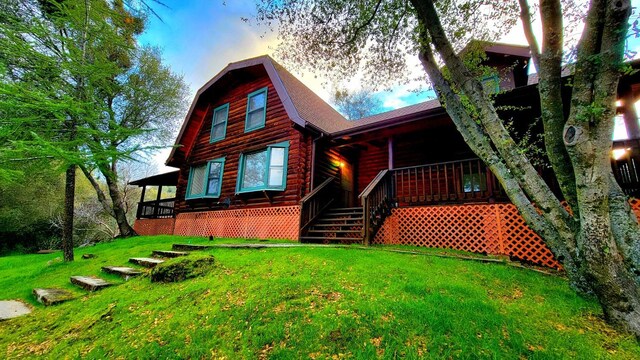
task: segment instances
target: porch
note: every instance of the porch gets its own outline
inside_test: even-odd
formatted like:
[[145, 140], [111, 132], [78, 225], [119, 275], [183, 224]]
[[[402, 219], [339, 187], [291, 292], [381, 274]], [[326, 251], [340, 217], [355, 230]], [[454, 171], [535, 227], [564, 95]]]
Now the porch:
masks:
[[[136, 219], [153, 219], [174, 218], [175, 189], [178, 179], [178, 171], [174, 171], [168, 173], [160, 174], [140, 179], [129, 183], [131, 185], [135, 185], [141, 187], [141, 194], [136, 213]], [[154, 200], [146, 200], [150, 195]]]

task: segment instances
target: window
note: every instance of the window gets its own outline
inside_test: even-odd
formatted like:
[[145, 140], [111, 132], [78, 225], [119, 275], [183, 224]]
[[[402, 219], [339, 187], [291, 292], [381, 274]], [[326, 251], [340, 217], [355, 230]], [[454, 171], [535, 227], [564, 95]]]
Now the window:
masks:
[[472, 174], [463, 174], [463, 191], [466, 193], [486, 191], [486, 176], [483, 174], [474, 173]]
[[248, 95], [247, 109], [245, 125], [245, 132], [247, 132], [261, 128], [265, 126], [266, 109], [267, 91], [266, 87], [252, 93]]
[[499, 75], [492, 75], [486, 76], [481, 79], [482, 86], [487, 94], [495, 94], [499, 92], [500, 92], [500, 80], [498, 76]]
[[187, 189], [186, 199], [205, 198], [215, 198], [220, 196], [220, 195], [225, 158], [221, 158], [210, 161], [206, 164], [195, 167], [191, 167]]
[[211, 132], [210, 139], [210, 143], [216, 142], [224, 139], [226, 134], [226, 127], [228, 118], [229, 104], [228, 103], [214, 109], [213, 114]]
[[287, 164], [289, 143], [285, 142], [268, 146], [266, 149], [240, 155], [240, 166], [236, 189], [236, 193], [248, 192], [262, 190], [284, 190], [286, 187]]

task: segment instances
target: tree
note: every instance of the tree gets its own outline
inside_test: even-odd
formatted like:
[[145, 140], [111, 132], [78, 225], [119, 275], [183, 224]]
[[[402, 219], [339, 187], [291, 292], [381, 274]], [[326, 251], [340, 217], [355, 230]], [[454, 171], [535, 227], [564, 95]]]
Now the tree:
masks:
[[[372, 82], [392, 80], [405, 70], [407, 56], [418, 57], [440, 100], [467, 143], [494, 173], [526, 221], [542, 238], [565, 268], [575, 290], [595, 294], [610, 324], [640, 336], [640, 233], [637, 220], [611, 171], [610, 156], [618, 79], [627, 68], [623, 62], [625, 39], [631, 8], [630, 0], [590, 0], [587, 13], [580, 13], [580, 3], [569, 0], [540, 0], [539, 9], [543, 33], [540, 47], [532, 29], [533, 13], [528, 1], [508, 2], [484, 0], [415, 0], [327, 1], [262, 0], [258, 6], [258, 20], [277, 24], [284, 45], [279, 53], [285, 61], [316, 69], [326, 69], [343, 78], [362, 69]], [[546, 152], [571, 212], [566, 210], [534, 168], [507, 130], [492, 101], [471, 69], [456, 53], [470, 38], [488, 39], [515, 24], [520, 16], [539, 76], [539, 91]], [[584, 28], [575, 48], [571, 102], [562, 102], [563, 81], [561, 75], [566, 24], [575, 26], [584, 19]]]
[[372, 90], [368, 89], [362, 89], [354, 92], [350, 92], [345, 89], [337, 89], [333, 95], [332, 101], [337, 107], [340, 112], [349, 120], [355, 120], [376, 114], [381, 112], [381, 101], [377, 98], [375, 96]]
[[[108, 111], [102, 122], [95, 126], [96, 130], [88, 147], [93, 156], [90, 163], [81, 166], [82, 171], [93, 186], [105, 212], [115, 219], [119, 230], [118, 235], [126, 237], [136, 235], [127, 218], [126, 184], [121, 184], [119, 172], [119, 163], [123, 160], [128, 161], [138, 153], [155, 146], [161, 146], [170, 142], [172, 136], [184, 111], [186, 103], [187, 86], [181, 77], [174, 74], [163, 64], [158, 50], [151, 48], [141, 48], [136, 50], [131, 68], [115, 80], [110, 92], [104, 92], [104, 106]], [[110, 201], [95, 178], [93, 168], [105, 179]]]
[[[15, 2], [4, 0], [0, 2], [0, 73], [0, 107], [4, 121], [2, 134], [9, 136], [14, 132], [22, 136], [16, 138], [8, 137], [3, 141], [9, 145], [0, 151], [0, 157], [26, 161], [45, 158], [53, 159], [51, 163], [65, 170], [65, 196], [63, 236], [62, 242], [65, 261], [73, 261], [73, 222], [76, 168], [99, 158], [118, 156], [115, 149], [106, 149], [106, 153], [99, 153], [99, 147], [90, 148], [91, 141], [95, 139], [95, 135], [104, 129], [100, 127], [109, 111], [102, 99], [116, 85], [113, 81], [130, 67], [130, 53], [134, 46], [133, 36], [141, 31], [142, 14], [135, 15], [125, 9], [123, 1], [89, 0], [23, 0]], [[115, 125], [109, 131], [117, 132], [126, 131]]]

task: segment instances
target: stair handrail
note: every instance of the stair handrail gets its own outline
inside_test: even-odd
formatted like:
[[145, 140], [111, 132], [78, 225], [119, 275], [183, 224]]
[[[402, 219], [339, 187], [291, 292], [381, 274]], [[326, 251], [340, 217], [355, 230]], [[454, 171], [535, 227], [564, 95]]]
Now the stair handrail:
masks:
[[391, 173], [387, 168], [378, 173], [376, 177], [365, 188], [359, 196], [363, 209], [363, 219], [364, 223], [363, 230], [363, 239], [365, 245], [369, 245], [384, 221], [386, 217], [390, 214], [390, 210], [393, 205], [393, 185], [391, 179]]
[[301, 237], [305, 235], [306, 230], [309, 226], [334, 200], [334, 193], [331, 186], [336, 180], [336, 177], [330, 177], [301, 199], [300, 204], [300, 231], [299, 236]]

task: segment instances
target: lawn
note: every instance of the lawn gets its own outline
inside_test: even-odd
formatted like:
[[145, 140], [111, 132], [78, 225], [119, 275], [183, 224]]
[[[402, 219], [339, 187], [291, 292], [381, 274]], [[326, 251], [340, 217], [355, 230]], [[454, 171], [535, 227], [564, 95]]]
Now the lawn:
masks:
[[[169, 249], [173, 242], [209, 243], [206, 239], [159, 236], [119, 240], [89, 248], [77, 249], [75, 263], [62, 263], [59, 254], [0, 257], [0, 299], [23, 299], [34, 306], [33, 314], [0, 323], [0, 357], [23, 358], [38, 356], [49, 358], [263, 358], [286, 359], [309, 358], [508, 358], [640, 358], [640, 347], [633, 337], [613, 331], [601, 319], [601, 312], [595, 302], [575, 296], [564, 279], [502, 265], [428, 256], [349, 248], [215, 249], [203, 252], [216, 256], [216, 266], [207, 276], [172, 284], [154, 284], [145, 276], [125, 282], [114, 276], [101, 275], [119, 285], [89, 295], [69, 284], [69, 276], [98, 274], [103, 265], [124, 265], [129, 257], [148, 256], [153, 249]], [[32, 287], [54, 287], [72, 289], [79, 298], [57, 306], [45, 307], [36, 303], [31, 295]], [[83, 253], [97, 254], [95, 259], [79, 259]]]

